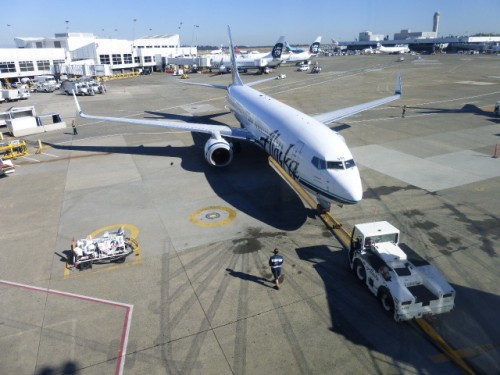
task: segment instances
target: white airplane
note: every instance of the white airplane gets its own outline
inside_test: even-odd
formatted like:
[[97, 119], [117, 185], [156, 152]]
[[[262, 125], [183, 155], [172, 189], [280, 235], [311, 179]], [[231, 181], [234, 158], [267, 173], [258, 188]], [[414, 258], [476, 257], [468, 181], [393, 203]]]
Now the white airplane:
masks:
[[325, 113], [311, 117], [251, 87], [273, 79], [269, 78], [247, 84], [243, 83], [236, 67], [236, 59], [232, 42], [231, 30], [228, 25], [232, 66], [232, 83], [227, 86], [205, 83], [187, 83], [227, 90], [227, 97], [229, 108], [241, 124], [241, 128], [219, 125], [173, 121], [122, 118], [90, 115], [83, 113], [75, 94], [73, 94], [78, 113], [84, 118], [140, 125], [162, 127], [209, 134], [210, 136], [204, 147], [204, 157], [211, 166], [226, 167], [233, 160], [233, 146], [228, 140], [245, 140], [257, 144], [276, 160], [288, 174], [306, 189], [316, 196], [321, 209], [329, 209], [332, 202], [337, 202], [354, 204], [361, 200], [363, 192], [359, 171], [344, 138], [325, 125], [358, 113], [382, 105], [400, 98], [402, 92], [401, 77], [398, 77], [395, 95], [362, 104]]
[[[236, 65], [239, 71], [258, 70], [261, 72], [267, 72], [268, 69], [276, 67], [280, 65], [282, 61], [282, 53], [284, 46], [285, 37], [281, 36], [270, 52], [258, 53], [240, 54], [236, 55]], [[220, 58], [216, 57], [212, 59], [211, 64], [212, 69], [218, 69], [220, 73], [228, 73], [231, 69], [231, 55], [225, 55]]]
[[379, 43], [377, 43], [377, 50], [381, 52], [382, 53], [394, 54], [398, 54], [409, 53], [410, 51], [408, 45], [395, 46], [387, 47], [384, 46]]
[[306, 51], [299, 53], [295, 53], [291, 51], [287, 54], [283, 54], [282, 57], [283, 63], [295, 63], [297, 64], [306, 63], [314, 56], [318, 55], [321, 40], [321, 36], [318, 36], [315, 40], [310, 46], [308, 51]]

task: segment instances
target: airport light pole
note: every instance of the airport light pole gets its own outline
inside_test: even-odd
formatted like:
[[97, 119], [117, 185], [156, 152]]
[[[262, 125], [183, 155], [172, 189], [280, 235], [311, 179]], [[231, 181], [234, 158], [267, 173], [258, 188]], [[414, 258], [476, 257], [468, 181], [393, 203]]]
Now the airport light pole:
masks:
[[196, 29], [199, 28], [199, 25], [193, 25], [193, 30], [191, 43], [190, 54], [192, 55], [193, 42]]
[[69, 20], [67, 20], [65, 21], [66, 25], [66, 32], [68, 35], [69, 27]]
[[13, 41], [15, 45], [15, 38], [12, 30], [12, 26], [11, 24], [7, 24], [8, 30], [9, 28], [9, 33], [11, 36], [13, 40]]
[[181, 21], [178, 27], [178, 33], [179, 37], [178, 39], [177, 54], [179, 54], [179, 51], [181, 46], [180, 37], [180, 33], [183, 22]]
[[135, 34], [135, 30], [137, 19], [134, 18], [133, 21], [133, 44], [134, 46]]

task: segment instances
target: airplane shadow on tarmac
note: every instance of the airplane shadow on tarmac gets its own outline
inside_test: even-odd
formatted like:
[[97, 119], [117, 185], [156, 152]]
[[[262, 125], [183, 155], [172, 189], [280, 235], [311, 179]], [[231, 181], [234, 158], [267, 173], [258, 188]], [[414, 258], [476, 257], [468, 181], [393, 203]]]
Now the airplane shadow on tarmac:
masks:
[[[500, 118], [491, 111], [486, 111], [480, 108], [473, 104], [466, 104], [461, 108], [449, 109], [428, 107], [410, 106], [406, 107], [408, 111], [415, 110], [421, 110], [417, 113], [422, 114], [450, 114], [469, 113], [488, 118], [488, 121], [495, 123], [500, 123]], [[406, 113], [409, 114], [409, 112]]]
[[[92, 146], [48, 144], [56, 149], [93, 152], [138, 155], [160, 156], [179, 159], [183, 169], [192, 172], [204, 173], [207, 181], [216, 194], [234, 208], [266, 224], [281, 230], [296, 230], [302, 226], [310, 213], [296, 193], [289, 186], [269, 165], [267, 159], [267, 154], [257, 146], [247, 142], [235, 143], [235, 154], [232, 163], [224, 168], [216, 168], [209, 165], [204, 158], [204, 146], [210, 135], [199, 133], [191, 133], [195, 144], [191, 146], [170, 146], [163, 147], [142, 145], [136, 146]], [[191, 121], [203, 123], [218, 123], [207, 117], [189, 117]], [[184, 116], [163, 114], [163, 118], [185, 119]], [[165, 139], [168, 140], [168, 133], [164, 133]], [[83, 135], [84, 131], [79, 132]]]
[[[377, 368], [377, 352], [387, 355], [396, 361], [410, 363], [422, 373], [462, 373], [458, 366], [446, 359], [441, 361], [433, 359], [443, 356], [435, 344], [429, 345], [428, 339], [422, 332], [403, 322], [396, 322], [382, 310], [378, 300], [367, 288], [359, 283], [350, 269], [345, 250], [337, 250], [325, 245], [297, 248], [296, 251], [300, 259], [311, 263], [324, 282], [331, 319], [331, 331], [344, 337], [354, 344], [367, 348], [373, 360], [373, 368]], [[472, 354], [463, 358], [467, 364], [479, 373], [500, 374], [500, 325], [498, 325], [498, 311], [500, 311], [500, 296], [487, 292], [452, 284], [456, 291], [455, 307], [452, 312], [434, 317], [431, 324], [436, 332], [456, 350], [465, 350]], [[412, 353], [419, 353], [418, 357]]]

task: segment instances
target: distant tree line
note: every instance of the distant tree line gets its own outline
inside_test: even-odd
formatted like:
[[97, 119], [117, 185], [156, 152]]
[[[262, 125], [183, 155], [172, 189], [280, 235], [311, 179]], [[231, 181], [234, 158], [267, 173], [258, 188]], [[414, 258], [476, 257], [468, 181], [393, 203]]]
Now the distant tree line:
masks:
[[500, 36], [500, 34], [496, 33], [478, 33], [471, 36], [476, 37], [495, 37]]

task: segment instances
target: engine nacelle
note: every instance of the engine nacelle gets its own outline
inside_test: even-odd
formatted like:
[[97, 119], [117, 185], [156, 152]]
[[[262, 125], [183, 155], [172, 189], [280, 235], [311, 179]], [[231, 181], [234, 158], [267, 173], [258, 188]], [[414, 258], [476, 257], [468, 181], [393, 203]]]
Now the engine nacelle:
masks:
[[233, 152], [232, 145], [220, 136], [212, 136], [206, 143], [204, 148], [204, 152], [205, 158], [210, 165], [218, 167], [224, 167], [228, 165], [232, 160], [233, 156]]

